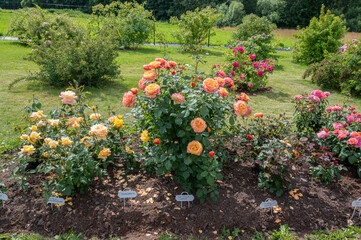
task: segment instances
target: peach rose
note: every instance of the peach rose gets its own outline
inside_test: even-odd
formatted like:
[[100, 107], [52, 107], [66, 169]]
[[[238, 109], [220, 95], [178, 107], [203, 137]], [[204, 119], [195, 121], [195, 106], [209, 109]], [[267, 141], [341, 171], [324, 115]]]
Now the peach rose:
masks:
[[358, 142], [359, 141], [355, 138], [351, 138], [348, 140], [348, 144], [352, 145], [356, 145]]
[[239, 100], [241, 100], [247, 103], [248, 103], [250, 99], [247, 94], [246, 94], [242, 92], [240, 96], [238, 96], [239, 98]]
[[182, 104], [185, 100], [184, 95], [183, 97], [182, 93], [173, 93], [171, 97], [173, 101], [177, 104]]
[[230, 96], [229, 95], [228, 91], [224, 88], [222, 86], [218, 91], [219, 95], [223, 98]]
[[235, 101], [234, 106], [235, 114], [238, 115], [244, 115], [247, 111], [247, 107], [245, 102], [241, 100], [240, 100], [236, 102]]
[[191, 121], [191, 126], [193, 130], [197, 133], [201, 133], [202, 132], [206, 129], [207, 125], [205, 121], [201, 118], [195, 118], [195, 119]]
[[76, 103], [76, 101], [77, 97], [75, 92], [71, 91], [64, 91], [66, 92], [61, 92], [61, 95], [58, 97], [60, 97], [63, 99], [61, 100], [63, 104], [72, 104]]
[[108, 128], [106, 127], [102, 124], [96, 124], [97, 125], [93, 125], [91, 128], [90, 134], [92, 135], [96, 135], [99, 140], [106, 140], [106, 139], [108, 132]]
[[191, 142], [190, 142], [187, 147], [187, 153], [189, 153], [200, 156], [201, 153], [203, 149], [202, 145], [199, 141], [195, 141], [195, 140]]
[[160, 68], [161, 63], [157, 61], [153, 61], [155, 62], [152, 62], [149, 64], [153, 69], [158, 68]]
[[205, 91], [209, 93], [213, 93], [217, 91], [219, 87], [218, 82], [215, 80], [210, 78], [203, 80], [203, 84], [202, 86], [204, 90]]
[[253, 115], [257, 118], [263, 117], [263, 113], [256, 113]]
[[101, 115], [102, 114], [96, 113], [94, 113], [90, 115], [90, 119], [94, 120], [99, 119], [100, 119]]
[[222, 78], [223, 78], [227, 77], [226, 73], [222, 70], [218, 70], [220, 71], [217, 71], [217, 75]]
[[173, 61], [169, 61], [168, 64], [173, 68], [175, 68], [177, 65], [177, 63]]
[[131, 92], [133, 91], [129, 91], [123, 95], [123, 105], [126, 107], [133, 107], [135, 104], [135, 95]]
[[145, 84], [146, 79], [142, 78], [139, 82], [138, 84], [139, 88], [139, 89], [144, 90], [147, 85], [148, 84]]
[[167, 61], [162, 58], [155, 58], [155, 61], [160, 63], [162, 65], [166, 65]]
[[241, 116], [246, 117], [250, 115], [251, 115], [252, 111], [253, 110], [249, 107], [247, 107], [247, 109], [246, 113], [242, 114], [241, 115]]
[[220, 77], [215, 77], [214, 80], [216, 80], [218, 83], [219, 87], [224, 87], [225, 83], [225, 79], [224, 79]]
[[227, 77], [225, 78], [224, 79], [226, 84], [230, 87], [234, 86], [234, 81], [231, 79], [233, 78]]
[[160, 86], [156, 84], [152, 84], [148, 85], [145, 89], [145, 95], [146, 95], [150, 98], [155, 98], [160, 92]]
[[[154, 70], [148, 70], [150, 71], [146, 71], [143, 75], [143, 78], [148, 80], [148, 82], [153, 82], [155, 79], [157, 75]], [[158, 61], [157, 63], [159, 63]]]

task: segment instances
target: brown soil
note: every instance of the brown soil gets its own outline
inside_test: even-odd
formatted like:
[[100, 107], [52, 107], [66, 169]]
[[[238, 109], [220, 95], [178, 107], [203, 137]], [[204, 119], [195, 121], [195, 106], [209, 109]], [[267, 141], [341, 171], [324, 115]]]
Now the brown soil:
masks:
[[[326, 186], [308, 175], [304, 166], [296, 169], [297, 175], [292, 184], [304, 195], [297, 200], [287, 193], [280, 197], [276, 197], [265, 190], [257, 188], [257, 171], [252, 163], [242, 162], [237, 162], [230, 166], [224, 168], [224, 181], [217, 183], [220, 192], [217, 203], [207, 200], [202, 204], [196, 199], [189, 209], [184, 206], [181, 210], [174, 196], [182, 192], [181, 186], [173, 181], [170, 176], [158, 176], [146, 174], [118, 176], [123, 166], [118, 162], [111, 171], [110, 175], [94, 182], [87, 195], [77, 195], [73, 197], [71, 206], [67, 205], [59, 209], [51, 210], [50, 205], [45, 204], [37, 185], [39, 178], [35, 176], [29, 180], [30, 186], [28, 191], [20, 190], [14, 182], [6, 180], [11, 175], [7, 172], [0, 174], [0, 182], [4, 182], [8, 189], [7, 194], [9, 198], [5, 205], [5, 209], [0, 208], [0, 233], [34, 232], [50, 236], [69, 232], [82, 233], [85, 238], [95, 237], [102, 238], [111, 236], [126, 239], [157, 239], [162, 232], [175, 233], [182, 236], [192, 235], [213, 238], [221, 233], [223, 227], [232, 230], [236, 227], [242, 230], [242, 240], [254, 233], [254, 229], [264, 232], [278, 228], [280, 224], [287, 224], [299, 235], [308, 234], [315, 230], [325, 229], [332, 230], [351, 223], [350, 218], [352, 213], [351, 202], [361, 196], [361, 179], [356, 178], [351, 172], [344, 172], [340, 181]], [[130, 188], [139, 192], [131, 208], [130, 201], [123, 209], [123, 203], [117, 196], [117, 192], [123, 188], [125, 183]], [[259, 204], [269, 198], [276, 199], [282, 209], [280, 213], [271, 215], [270, 210], [261, 210]], [[353, 220], [353, 224], [361, 224], [356, 215]], [[0, 161], [10, 161], [4, 158]], [[278, 218], [281, 223], [275, 223]]]

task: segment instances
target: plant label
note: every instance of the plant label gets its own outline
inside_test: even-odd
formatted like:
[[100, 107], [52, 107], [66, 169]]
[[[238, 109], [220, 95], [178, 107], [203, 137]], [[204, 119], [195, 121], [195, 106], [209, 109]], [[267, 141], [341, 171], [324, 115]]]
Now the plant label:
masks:
[[188, 202], [188, 207], [190, 207], [190, 202], [194, 200], [194, 196], [192, 195], [190, 195], [186, 192], [182, 192], [181, 195], [176, 195], [176, 201], [177, 201], [181, 202], [181, 206], [182, 208], [182, 203], [184, 202]]
[[7, 201], [8, 200], [8, 196], [0, 191], [0, 200], [2, 200], [2, 203], [4, 209], [4, 201]]
[[[354, 217], [356, 210], [358, 207], [361, 207], [361, 198], [356, 199], [358, 200], [352, 202], [352, 207], [354, 207], [354, 209], [353, 213], [351, 217], [351, 219]], [[361, 215], [361, 209], [359, 213], [359, 219]]]
[[50, 197], [47, 203], [49, 204], [49, 203], [51, 204], [51, 208], [53, 209], [53, 205], [56, 204], [61, 205], [65, 204], [65, 200], [63, 198], [51, 197]]
[[[125, 207], [125, 199], [130, 198], [135, 198], [137, 196], [137, 192], [133, 191], [132, 191], [128, 188], [124, 188], [124, 190], [119, 192], [118, 195], [118, 197], [124, 200], [124, 209]], [[131, 201], [131, 205], [132, 207], [132, 203]]]
[[273, 207], [277, 206], [277, 204], [278, 204], [276, 200], [271, 200], [273, 199], [269, 198], [264, 201], [266, 202], [262, 202], [260, 205], [260, 208], [263, 209], [271, 208], [271, 212], [273, 215]]

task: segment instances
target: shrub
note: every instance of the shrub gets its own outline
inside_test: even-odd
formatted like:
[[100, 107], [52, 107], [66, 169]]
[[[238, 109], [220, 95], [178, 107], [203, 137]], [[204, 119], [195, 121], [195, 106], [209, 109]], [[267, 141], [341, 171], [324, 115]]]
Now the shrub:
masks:
[[230, 85], [232, 90], [251, 91], [255, 91], [266, 86], [268, 79], [268, 75], [273, 72], [274, 68], [273, 59], [256, 61], [257, 55], [255, 55], [250, 52], [245, 51], [242, 46], [237, 46], [228, 52], [226, 56], [226, 62], [222, 66], [218, 65], [213, 67], [213, 71], [218, 71], [222, 70], [229, 79], [228, 85]]
[[345, 20], [342, 20], [342, 18], [331, 13], [329, 10], [325, 13], [324, 6], [321, 8], [321, 12], [319, 18], [312, 18], [308, 27], [299, 30], [299, 31], [295, 36], [297, 40], [295, 48], [293, 52], [293, 57], [296, 62], [304, 63], [309, 64], [322, 61], [328, 53], [335, 53], [342, 44], [340, 40], [343, 38], [347, 31], [345, 24]]
[[309, 95], [307, 94], [294, 96], [295, 109], [294, 116], [294, 121], [296, 125], [299, 136], [304, 134], [311, 137], [317, 132], [325, 125], [327, 120], [323, 117], [329, 100], [325, 99], [331, 94], [328, 92], [323, 92], [320, 90], [315, 90]]
[[30, 57], [30, 59], [40, 66], [40, 71], [35, 74], [35, 78], [55, 86], [65, 86], [75, 81], [79, 85], [93, 86], [97, 87], [101, 86], [119, 74], [118, 67], [115, 60], [118, 55], [110, 39], [107, 39], [101, 36], [93, 40], [89, 35], [84, 37], [71, 39], [63, 39], [53, 42], [49, 41], [42, 44], [35, 49]]
[[277, 26], [269, 21], [266, 17], [259, 17], [254, 14], [251, 14], [244, 17], [241, 24], [238, 26], [236, 31], [233, 35], [233, 39], [243, 41], [245, 41], [252, 37], [252, 36], [264, 34], [269, 35], [276, 29], [277, 29]]
[[[289, 184], [291, 176], [289, 172], [295, 161], [299, 156], [299, 152], [295, 150], [298, 143], [298, 139], [290, 138], [290, 140], [285, 140], [273, 139], [264, 145], [259, 148], [259, 153], [255, 162], [258, 166], [260, 170], [258, 181], [259, 181], [258, 187], [263, 188], [265, 187], [269, 189], [271, 193], [274, 193], [278, 196], [282, 195], [287, 184]], [[291, 188], [290, 185], [286, 187]]]
[[276, 53], [276, 49], [277, 43], [274, 43], [274, 37], [271, 35], [263, 33], [263, 34], [252, 36], [247, 40], [245, 41], [230, 41], [229, 45], [233, 48], [238, 48], [236, 47], [242, 46], [246, 52], [256, 55], [256, 60], [263, 60], [271, 58], [272, 54]]
[[245, 15], [244, 6], [242, 2], [236, 1], [232, 1], [229, 5], [226, 3], [221, 4], [218, 8], [218, 10], [222, 15], [223, 13], [223, 17], [219, 19], [216, 23], [217, 27], [230, 26], [236, 26], [242, 23], [242, 20]]
[[69, 39], [74, 38], [82, 34], [82, 29], [75, 27], [69, 17], [63, 15], [59, 15], [49, 14], [47, 11], [43, 10], [39, 7], [35, 8], [27, 8], [15, 11], [15, 16], [11, 19], [9, 27], [8, 34], [18, 37], [20, 42], [24, 44], [33, 45], [39, 45], [45, 42], [50, 41], [54, 42], [58, 39]]
[[[110, 4], [104, 6], [101, 4], [93, 7], [93, 21], [97, 21], [101, 28], [99, 34], [112, 36], [115, 42], [121, 46], [134, 48], [138, 45], [146, 42], [153, 33], [154, 31], [154, 20], [151, 12], [144, 9], [144, 4], [139, 4], [136, 2], [126, 2], [122, 3], [119, 1], [115, 1]], [[99, 16], [103, 17], [95, 17]]]
[[[174, 17], [171, 18], [170, 23], [178, 25], [178, 29], [173, 35], [179, 42], [184, 50], [193, 50], [202, 43], [202, 41], [208, 37], [212, 28], [216, 24], [217, 20], [223, 15], [216, 13], [216, 9], [208, 7], [201, 10], [197, 7], [193, 12], [188, 10], [186, 14], [182, 14], [180, 18]], [[214, 35], [216, 33], [213, 33], [210, 35]]]
[[281, 18], [281, 15], [284, 10], [286, 6], [286, 1], [280, 0], [258, 0], [257, 3], [257, 7], [256, 11], [260, 16], [264, 16], [273, 23], [280, 22]]
[[[222, 139], [221, 135], [226, 125], [228, 116], [230, 116], [230, 123], [234, 122], [234, 118], [231, 114], [232, 105], [228, 99], [228, 93], [226, 89], [219, 87], [225, 84], [225, 79], [216, 79], [207, 78], [201, 83], [194, 81], [182, 72], [182, 66], [176, 66], [175, 62], [158, 59], [143, 67], [146, 71], [138, 86], [146, 92], [144, 96], [137, 95], [135, 100], [132, 92], [126, 93], [123, 98], [123, 104], [130, 107], [135, 106], [132, 110], [136, 125], [142, 130], [141, 139], [146, 150], [145, 157], [145, 165], [154, 166], [158, 174], [172, 173], [175, 180], [183, 184], [185, 191], [196, 192], [196, 196], [203, 200], [208, 195], [215, 201], [217, 192], [216, 181], [222, 179], [221, 169], [222, 153], [216, 150], [217, 146], [222, 145]], [[247, 110], [246, 103], [241, 100], [234, 104], [234, 108], [237, 114], [243, 113]]]
[[361, 115], [356, 111], [354, 107], [340, 106], [336, 105], [326, 109], [324, 117], [327, 121], [323, 128], [317, 134], [317, 138], [319, 145], [329, 148], [342, 163], [347, 163], [353, 165], [358, 168], [358, 173], [361, 178], [361, 153], [360, 149], [361, 145]]
[[341, 47], [338, 53], [328, 54], [324, 60], [319, 63], [315, 63], [308, 67], [304, 74], [303, 78], [311, 76], [312, 83], [313, 82], [320, 86], [338, 90], [344, 93], [352, 92], [356, 94], [361, 94], [361, 67], [359, 63], [361, 60], [361, 47], [357, 40], [352, 41], [347, 43]]
[[26, 187], [27, 185], [26, 181], [30, 174], [36, 173], [43, 176], [41, 185], [45, 189], [44, 193], [48, 198], [54, 190], [63, 195], [70, 195], [77, 192], [82, 193], [86, 193], [90, 184], [95, 177], [101, 177], [102, 173], [106, 171], [108, 165], [112, 163], [114, 155], [122, 152], [120, 141], [123, 135], [123, 123], [122, 116], [113, 116], [108, 119], [104, 116], [99, 115], [97, 107], [91, 107], [93, 114], [86, 113], [86, 109], [89, 108], [86, 102], [86, 94], [80, 87], [74, 91], [71, 89], [61, 93], [62, 103], [59, 109], [52, 110], [47, 116], [40, 110], [41, 104], [36, 102], [30, 107], [25, 108], [27, 114], [22, 118], [29, 123], [21, 136], [23, 144], [19, 157], [15, 159], [17, 166], [13, 171], [13, 177], [21, 186]]

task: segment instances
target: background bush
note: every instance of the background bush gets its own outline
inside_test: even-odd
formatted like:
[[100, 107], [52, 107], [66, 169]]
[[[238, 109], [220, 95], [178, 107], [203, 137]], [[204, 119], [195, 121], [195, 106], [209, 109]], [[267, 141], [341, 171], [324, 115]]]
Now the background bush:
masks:
[[227, 26], [236, 26], [242, 23], [242, 20], [245, 15], [244, 6], [242, 2], [236, 1], [232, 1], [229, 5], [226, 3], [221, 4], [217, 9], [224, 16], [218, 20], [216, 24], [218, 27]]
[[311, 76], [312, 83], [313, 82], [320, 86], [338, 90], [346, 93], [351, 92], [357, 94], [361, 94], [361, 68], [360, 64], [361, 60], [361, 47], [358, 41], [354, 41], [344, 45], [345, 46], [351, 46], [343, 53], [340, 52], [327, 55], [325, 59], [319, 63], [316, 63], [310, 66], [305, 72], [303, 78]]
[[216, 9], [208, 7], [200, 11], [198, 8], [193, 11], [189, 11], [185, 14], [182, 15], [179, 19], [175, 17], [171, 18], [171, 23], [178, 25], [178, 30], [173, 34], [175, 38], [179, 41], [183, 49], [188, 50], [192, 50], [210, 35], [214, 35], [209, 32], [215, 25], [217, 21], [222, 15], [216, 13]]
[[26, 8], [15, 12], [15, 16], [11, 19], [8, 34], [14, 36], [18, 37], [20, 42], [25, 44], [34, 45], [38, 45], [46, 41], [54, 41], [60, 38], [64, 38], [69, 39], [73, 38], [82, 34], [82, 29], [78, 27], [74, 26], [70, 18], [65, 15], [51, 14], [44, 10], [38, 7], [34, 8]]
[[113, 78], [117, 76], [120, 72], [115, 60], [118, 55], [112, 42], [109, 38], [106, 38], [101, 35], [94, 39], [87, 35], [85, 36], [72, 39], [62, 39], [56, 42], [41, 44], [32, 54], [30, 59], [40, 66], [40, 72], [36, 74], [36, 78], [51, 85], [58, 86], [66, 86], [70, 83], [77, 82], [79, 85], [92, 86], [96, 87], [101, 86]]
[[267, 19], [274, 23], [282, 21], [281, 20], [281, 14], [285, 9], [286, 5], [286, 1], [280, 0], [258, 0], [257, 3], [257, 7], [256, 11], [259, 16], [263, 16], [267, 17]]
[[[93, 8], [93, 19], [97, 21], [100, 27], [99, 32], [100, 35], [105, 35], [112, 36], [116, 44], [120, 46], [136, 48], [134, 47], [147, 41], [154, 32], [154, 23], [152, 13], [144, 9], [144, 5], [133, 2], [129, 2], [121, 3], [120, 0], [104, 6], [101, 3]], [[95, 17], [94, 15], [100, 16], [102, 17]]]
[[293, 52], [293, 57], [296, 62], [304, 63], [309, 64], [322, 61], [328, 53], [333, 53], [337, 52], [339, 47], [342, 45], [341, 40], [347, 32], [347, 29], [345, 25], [345, 21], [340, 17], [333, 14], [328, 9], [326, 14], [323, 5], [319, 18], [314, 17], [310, 22], [309, 26], [305, 28], [300, 30], [295, 36], [297, 40], [295, 48]]
[[243, 18], [242, 23], [238, 26], [236, 31], [232, 37], [236, 40], [245, 41], [252, 37], [252, 36], [259, 35], [265, 33], [266, 35], [270, 35], [276, 28], [277, 30], [277, 26], [269, 21], [266, 17], [258, 17], [258, 16], [254, 14], [250, 14]]

